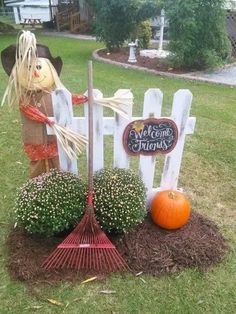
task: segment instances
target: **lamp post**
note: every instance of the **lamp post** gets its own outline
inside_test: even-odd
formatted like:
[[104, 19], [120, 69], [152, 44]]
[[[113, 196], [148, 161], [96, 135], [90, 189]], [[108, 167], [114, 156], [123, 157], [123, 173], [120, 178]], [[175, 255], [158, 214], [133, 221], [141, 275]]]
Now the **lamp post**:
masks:
[[163, 50], [163, 40], [164, 30], [165, 16], [165, 12], [163, 8], [161, 11], [160, 27], [160, 35], [159, 42], [159, 46], [158, 50], [161, 51]]
[[50, 17], [50, 21], [54, 20], [53, 19], [52, 9], [52, 5], [51, 0], [49, 0], [49, 5]]

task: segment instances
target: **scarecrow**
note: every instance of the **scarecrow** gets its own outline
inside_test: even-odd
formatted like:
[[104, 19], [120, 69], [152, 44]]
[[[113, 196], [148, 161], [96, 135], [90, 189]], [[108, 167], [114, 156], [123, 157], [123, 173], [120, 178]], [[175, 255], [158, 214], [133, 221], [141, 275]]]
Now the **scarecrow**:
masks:
[[[87, 140], [84, 136], [58, 124], [48, 118], [53, 116], [52, 92], [56, 90], [66, 90], [59, 78], [62, 66], [62, 61], [60, 57], [53, 58], [48, 47], [37, 43], [34, 34], [29, 31], [22, 31], [19, 36], [16, 45], [11, 45], [1, 52], [1, 58], [3, 67], [5, 71], [9, 76], [9, 82], [3, 97], [2, 104], [6, 102], [11, 106], [15, 104], [19, 105], [22, 121], [22, 135], [25, 152], [30, 160], [30, 177], [32, 178], [46, 172], [51, 168], [59, 168], [59, 163], [57, 141], [61, 144], [62, 149], [70, 160], [74, 160], [87, 144]], [[133, 99], [130, 95], [128, 90], [124, 90], [119, 96], [104, 98], [94, 99], [96, 104], [108, 107], [123, 117], [127, 119], [127, 113], [125, 107], [132, 105]], [[82, 104], [87, 102], [87, 97], [83, 95], [72, 95], [72, 104]], [[46, 125], [50, 126], [53, 130], [54, 135], [48, 135]]]
[[[50, 168], [59, 168], [59, 162], [57, 146], [57, 138], [71, 159], [87, 144], [85, 137], [58, 125], [48, 118], [53, 116], [53, 110], [51, 92], [57, 88], [65, 88], [59, 78], [62, 67], [62, 61], [60, 57], [53, 58], [48, 47], [37, 43], [34, 34], [28, 31], [23, 31], [18, 38], [17, 45], [11, 45], [1, 52], [1, 58], [3, 67], [5, 71], [9, 76], [9, 82], [1, 103], [7, 102], [10, 106], [18, 103], [20, 109], [22, 124], [22, 135], [24, 150], [30, 161], [30, 177], [32, 178], [49, 171]], [[82, 104], [87, 101], [87, 97], [82, 95], [73, 95], [72, 100], [73, 104]], [[46, 124], [53, 128], [55, 135], [47, 135]]]

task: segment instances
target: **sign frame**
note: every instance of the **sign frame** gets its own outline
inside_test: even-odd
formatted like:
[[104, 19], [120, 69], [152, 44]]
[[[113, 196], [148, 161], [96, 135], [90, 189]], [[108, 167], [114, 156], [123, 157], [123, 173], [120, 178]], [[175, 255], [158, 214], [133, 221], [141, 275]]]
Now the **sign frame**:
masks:
[[[123, 142], [123, 146], [126, 152], [129, 156], [138, 156], [142, 155], [146, 156], [165, 155], [169, 153], [175, 148], [178, 141], [179, 135], [179, 133], [178, 128], [176, 124], [172, 119], [166, 118], [148, 118], [146, 119], [142, 119], [131, 121], [126, 127], [123, 133], [122, 142]], [[141, 124], [139, 125], [143, 124], [144, 126], [148, 125], [152, 125], [164, 123], [169, 123], [174, 131], [175, 137], [173, 142], [170, 148], [164, 151], [162, 150], [154, 151], [150, 151], [144, 152], [146, 151], [138, 152], [132, 152], [128, 147], [128, 137], [131, 130], [134, 130], [134, 124]]]

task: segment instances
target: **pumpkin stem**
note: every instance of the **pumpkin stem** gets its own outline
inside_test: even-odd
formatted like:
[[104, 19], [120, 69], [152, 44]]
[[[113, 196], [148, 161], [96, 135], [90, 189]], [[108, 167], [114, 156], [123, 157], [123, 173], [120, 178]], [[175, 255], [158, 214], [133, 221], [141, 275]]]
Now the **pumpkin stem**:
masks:
[[168, 194], [169, 198], [174, 199], [176, 198], [176, 193], [174, 191], [170, 191]]

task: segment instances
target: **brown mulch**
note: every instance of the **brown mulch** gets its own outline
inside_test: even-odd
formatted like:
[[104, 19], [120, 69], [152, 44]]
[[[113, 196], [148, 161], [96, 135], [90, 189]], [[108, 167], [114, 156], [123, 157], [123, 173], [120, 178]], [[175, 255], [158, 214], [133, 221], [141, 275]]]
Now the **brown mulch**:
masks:
[[151, 58], [140, 56], [137, 52], [136, 56], [137, 62], [135, 63], [130, 63], [128, 62], [129, 54], [129, 48], [122, 48], [118, 51], [108, 53], [107, 49], [103, 49], [98, 51], [98, 55], [103, 58], [131, 65], [133, 65], [158, 71], [165, 72], [180, 74], [186, 73], [192, 71], [185, 69], [181, 68], [183, 69], [174, 68], [167, 63], [165, 59], [161, 58]]
[[224, 257], [227, 251], [227, 246], [223, 237], [214, 223], [207, 218], [193, 211], [187, 224], [182, 228], [175, 230], [165, 230], [156, 226], [149, 217], [134, 231], [124, 236], [116, 242], [117, 247], [134, 271], [142, 271], [154, 275], [158, 275], [164, 273], [172, 273], [184, 268], [195, 267], [203, 271], [220, 262]]
[[[224, 239], [213, 222], [199, 214], [193, 212], [188, 223], [180, 229], [172, 231], [168, 231], [160, 228], [153, 224], [149, 217], [139, 226], [134, 230], [126, 235], [113, 237], [111, 239], [125, 259], [133, 272], [144, 272], [155, 276], [165, 273], [172, 273], [180, 270], [184, 268], [195, 267], [199, 269], [204, 270], [222, 261], [227, 251], [227, 246]], [[47, 238], [28, 234], [22, 229], [18, 227], [10, 231], [7, 242], [8, 254], [9, 252], [8, 266], [9, 272], [12, 278], [27, 282], [31, 284], [47, 282], [45, 283], [51, 283], [65, 280], [72, 281], [85, 278], [88, 274], [82, 273], [73, 270], [60, 270], [46, 271], [41, 268], [42, 263], [48, 256], [65, 237], [61, 237]], [[100, 278], [105, 277], [101, 273]]]

